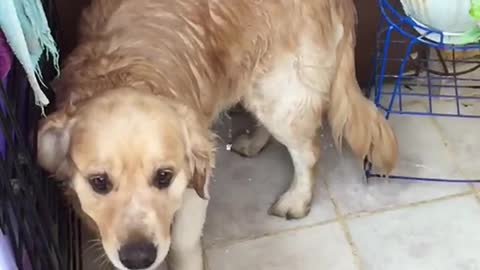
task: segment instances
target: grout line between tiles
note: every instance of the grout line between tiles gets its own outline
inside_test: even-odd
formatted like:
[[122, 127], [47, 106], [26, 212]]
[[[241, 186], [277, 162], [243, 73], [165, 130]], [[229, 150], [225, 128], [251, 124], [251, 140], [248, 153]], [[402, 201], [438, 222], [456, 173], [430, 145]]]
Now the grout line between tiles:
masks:
[[206, 248], [202, 248], [202, 254], [204, 262], [204, 266], [205, 270], [210, 270], [210, 266]]
[[480, 204], [480, 193], [477, 189], [474, 184], [470, 184], [470, 188], [472, 191], [477, 202]]
[[470, 184], [470, 189], [471, 189], [478, 204], [480, 204], [480, 196], [479, 192], [475, 186], [474, 184]]
[[[440, 124], [437, 120], [436, 118], [432, 118], [432, 121], [433, 125], [437, 130], [438, 134], [441, 138], [444, 143], [447, 142], [445, 146], [448, 153], [451, 161], [455, 168], [460, 174], [462, 178], [467, 179], [466, 175], [461, 168], [457, 160], [458, 155], [456, 151], [450, 147], [450, 144], [448, 144], [448, 140], [445, 135], [443, 129]], [[472, 186], [470, 183], [470, 188], [471, 190]]]
[[[448, 157], [449, 157], [451, 162], [453, 163], [455, 168], [465, 180], [468, 178], [459, 165], [457, 161], [457, 153], [450, 146], [450, 144], [446, 143], [445, 147], [448, 153]], [[437, 131], [439, 136], [444, 143], [449, 141], [446, 137], [444, 133], [443, 129], [437, 120], [439, 118], [437, 117], [430, 117], [427, 119], [429, 119], [433, 126]], [[425, 109], [428, 109], [427, 105], [420, 102], [421, 106], [422, 104]], [[475, 191], [477, 189], [473, 188], [472, 190], [473, 185], [469, 184], [471, 190]]]
[[[348, 226], [347, 221], [353, 219], [398, 210], [411, 208], [431, 203], [439, 202], [470, 195], [474, 195], [478, 202], [480, 203], [480, 192], [477, 191], [474, 185], [470, 184], [468, 191], [432, 199], [395, 206], [379, 209], [343, 215], [334, 197], [330, 191], [327, 181], [323, 180], [328, 194], [333, 205], [337, 218], [309, 225], [292, 228], [269, 233], [265, 233], [259, 236], [251, 237], [246, 237], [241, 239], [229, 240], [210, 244], [204, 246], [205, 249], [222, 248], [235, 244], [266, 238], [286, 233], [293, 232], [337, 222], [339, 223], [350, 247], [357, 267], [360, 270], [364, 270], [358, 253], [358, 249], [355, 245]], [[461, 170], [456, 158], [455, 152], [451, 148], [447, 146], [449, 157], [457, 170], [464, 177], [464, 172]], [[445, 141], [445, 137], [437, 121], [432, 121], [442, 139]]]
[[322, 179], [324, 183], [327, 193], [334, 207], [334, 210], [336, 214], [336, 219], [339, 224], [351, 250], [352, 254], [354, 258], [354, 263], [356, 266], [358, 270], [363, 270], [363, 266], [362, 265], [361, 260], [358, 249], [354, 243], [353, 239], [344, 215], [342, 215], [341, 211], [333, 195], [330, 191], [329, 185], [328, 184], [326, 180]]
[[[228, 240], [220, 242], [208, 244], [209, 245], [204, 245], [204, 249], [223, 248], [235, 244], [243, 243], [256, 240], [267, 238], [287, 233], [299, 231], [301, 230], [313, 228], [337, 222], [337, 219], [330, 219], [324, 221], [302, 226], [281, 230], [273, 232], [268, 232], [257, 236], [251, 237], [246, 237], [233, 240]], [[287, 222], [289, 221], [284, 221]]]
[[480, 205], [480, 192], [474, 184], [470, 184], [470, 188], [473, 192], [473, 193], [475, 196], [475, 198]]
[[[470, 189], [469, 191], [427, 200], [389, 207], [373, 210], [361, 212], [342, 215], [336, 203], [333, 198], [328, 191], [330, 198], [337, 212], [337, 216], [346, 221], [362, 217], [366, 217], [388, 212], [405, 209], [411, 208], [437, 202], [446, 201], [452, 199], [459, 198], [475, 194]], [[339, 218], [335, 218], [312, 224], [298, 227], [281, 230], [269, 233], [265, 233], [258, 236], [252, 237], [247, 237], [233, 240], [229, 240], [215, 243], [207, 244], [204, 245], [204, 249], [223, 248], [235, 244], [243, 243], [247, 242], [271, 237], [288, 233], [330, 224], [336, 222], [340, 222]]]
[[379, 209], [348, 214], [343, 217], [347, 220], [350, 220], [358, 218], [372, 216], [378, 214], [390, 212], [398, 210], [408, 209], [433, 203], [451, 200], [452, 199], [464, 197], [469, 196], [475, 194], [471, 190], [463, 192], [445, 196], [432, 199], [415, 202], [410, 203], [406, 204]]
[[[455, 167], [460, 174], [462, 178], [466, 179], [468, 178], [467, 176], [461, 168], [457, 161], [457, 152], [452, 149], [451, 149], [450, 145], [446, 145], [447, 150], [451, 156], [451, 158]], [[433, 118], [432, 121], [434, 126], [437, 130], [442, 140], [447, 141], [447, 140], [444, 134], [443, 129], [436, 119], [437, 118]], [[469, 188], [472, 192], [477, 202], [480, 204], [480, 196], [474, 184], [470, 182], [469, 187]]]

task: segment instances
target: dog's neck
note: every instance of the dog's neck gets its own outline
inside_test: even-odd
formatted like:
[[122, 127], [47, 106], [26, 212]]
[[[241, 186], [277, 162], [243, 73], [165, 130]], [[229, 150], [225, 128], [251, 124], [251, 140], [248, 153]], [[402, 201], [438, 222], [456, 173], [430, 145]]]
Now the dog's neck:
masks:
[[[258, 33], [239, 23], [238, 17], [243, 15], [231, 12], [227, 14], [221, 13], [226, 11], [210, 7], [200, 8], [194, 13], [189, 13], [185, 10], [174, 9], [169, 16], [164, 16], [164, 23], [158, 20], [158, 32], [143, 31], [144, 24], [135, 22], [124, 26], [126, 30], [114, 37], [109, 36], [101, 38], [103, 33], [101, 28], [95, 29], [96, 33], [89, 39], [85, 38], [80, 45], [65, 62], [62, 78], [57, 82], [58, 105], [63, 106], [68, 103], [75, 103], [93, 96], [97, 92], [126, 86], [147, 91], [185, 103], [207, 119], [213, 120], [219, 112], [239, 101], [242, 88], [249, 87], [248, 82], [261, 57], [267, 49], [268, 42], [260, 38]], [[242, 7], [246, 14], [251, 14], [247, 7]], [[113, 16], [122, 16], [122, 14], [110, 15]]]

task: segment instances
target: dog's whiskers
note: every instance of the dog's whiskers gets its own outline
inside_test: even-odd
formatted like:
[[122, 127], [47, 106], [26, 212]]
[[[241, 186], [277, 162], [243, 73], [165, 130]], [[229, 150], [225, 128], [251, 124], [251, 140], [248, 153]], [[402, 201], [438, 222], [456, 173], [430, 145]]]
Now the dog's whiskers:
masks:
[[103, 249], [102, 246], [101, 242], [100, 241], [98, 242], [94, 242], [85, 248], [83, 252], [86, 253], [88, 253], [92, 251], [99, 251]]
[[100, 260], [99, 266], [100, 264], [100, 269], [105, 270], [111, 270], [110, 263], [108, 259], [108, 258], [105, 253], [104, 253], [99, 256]]

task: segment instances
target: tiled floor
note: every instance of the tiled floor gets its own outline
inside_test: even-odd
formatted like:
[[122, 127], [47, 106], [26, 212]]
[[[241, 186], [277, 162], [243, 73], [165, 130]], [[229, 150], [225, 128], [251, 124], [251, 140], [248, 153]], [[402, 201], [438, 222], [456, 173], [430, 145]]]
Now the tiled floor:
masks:
[[[212, 197], [205, 229], [204, 242], [208, 270], [446, 270], [480, 270], [480, 198], [473, 185], [410, 182], [380, 179], [372, 179], [367, 183], [364, 178], [360, 164], [347, 150], [341, 155], [334, 149], [327, 131], [322, 137], [323, 152], [318, 168], [319, 174], [312, 211], [306, 219], [291, 221], [269, 216], [267, 212], [272, 202], [288, 185], [292, 172], [291, 161], [285, 148], [274, 141], [257, 157], [248, 159], [227, 151], [224, 144], [219, 144], [215, 175], [210, 187]], [[392, 122], [399, 139], [401, 148], [401, 159], [397, 172], [412, 175], [471, 178], [480, 175], [480, 144], [477, 139], [480, 134], [480, 120], [471, 120], [393, 117]], [[235, 119], [234, 127], [239, 128], [245, 123], [244, 118]]]
[[[339, 155], [332, 146], [328, 134], [323, 134], [323, 149], [315, 200], [310, 216], [303, 220], [288, 221], [267, 215], [267, 210], [277, 195], [285, 189], [291, 176], [292, 170], [288, 154], [282, 146], [274, 141], [258, 157], [251, 159], [242, 158], [219, 147], [217, 169], [211, 188], [212, 196], [204, 237], [209, 270], [289, 270], [293, 269], [316, 270], [480, 270], [480, 257], [477, 252], [480, 247], [480, 202], [477, 192], [472, 185], [410, 182], [379, 179], [372, 179], [366, 183], [359, 163], [347, 151]], [[476, 139], [480, 132], [480, 120], [471, 120], [393, 117], [392, 122], [401, 144], [401, 161], [396, 172], [400, 174], [435, 177], [467, 178], [480, 177], [480, 161], [475, 154], [480, 146]]]

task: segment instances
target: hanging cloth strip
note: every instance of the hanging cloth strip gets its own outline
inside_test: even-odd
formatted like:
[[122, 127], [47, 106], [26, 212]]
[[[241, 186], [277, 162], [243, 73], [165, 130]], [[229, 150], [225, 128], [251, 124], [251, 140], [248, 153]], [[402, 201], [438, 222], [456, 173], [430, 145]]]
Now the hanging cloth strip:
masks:
[[36, 104], [42, 108], [49, 104], [49, 100], [41, 89], [40, 84], [44, 85], [42, 80], [42, 76], [39, 64], [40, 58], [45, 51], [47, 58], [51, 56], [57, 73], [59, 72], [59, 54], [55, 42], [53, 38], [40, 0], [0, 0], [0, 27], [3, 32], [10, 47], [16, 57], [25, 70], [28, 81], [33, 90]]
[[2, 31], [0, 29], [0, 81], [2, 81], [7, 75], [12, 66], [13, 58], [11, 50], [4, 36]]

